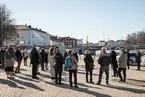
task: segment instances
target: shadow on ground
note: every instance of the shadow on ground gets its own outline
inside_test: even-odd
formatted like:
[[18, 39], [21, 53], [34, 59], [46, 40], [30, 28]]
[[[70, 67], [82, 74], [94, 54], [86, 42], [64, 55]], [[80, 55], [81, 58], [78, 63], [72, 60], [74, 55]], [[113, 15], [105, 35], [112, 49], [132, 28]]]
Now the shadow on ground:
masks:
[[15, 82], [8, 80], [4, 79], [0, 79], [0, 84], [5, 84], [9, 86], [10, 87], [14, 88], [25, 89], [24, 87], [18, 86]]
[[[73, 88], [69, 87], [69, 85], [68, 84], [58, 85], [55, 84], [50, 82], [46, 82], [47, 84], [59, 87], [59, 88], [68, 89], [75, 91], [81, 92], [92, 95], [98, 97], [112, 97], [109, 95], [100, 93], [93, 91], [91, 91], [86, 88], [78, 87], [80, 88]], [[97, 87], [96, 86], [96, 88], [97, 88]], [[100, 88], [99, 87], [99, 89], [100, 89]]]
[[133, 85], [141, 87], [145, 87], [145, 81], [141, 80], [132, 79], [128, 78], [127, 80], [127, 84]]
[[100, 85], [102, 86], [110, 88], [119, 90], [126, 91], [134, 93], [143, 94], [145, 93], [145, 90], [139, 89], [137, 89], [125, 87], [112, 85], [107, 85], [109, 86], [105, 85]]
[[10, 79], [13, 81], [24, 86], [26, 86], [40, 91], [44, 91], [44, 90], [34, 84], [30, 82], [23, 81], [16, 79]]
[[18, 75], [14, 75], [17, 77], [24, 80], [36, 82], [40, 82], [36, 80], [31, 79], [33, 78], [23, 77]]

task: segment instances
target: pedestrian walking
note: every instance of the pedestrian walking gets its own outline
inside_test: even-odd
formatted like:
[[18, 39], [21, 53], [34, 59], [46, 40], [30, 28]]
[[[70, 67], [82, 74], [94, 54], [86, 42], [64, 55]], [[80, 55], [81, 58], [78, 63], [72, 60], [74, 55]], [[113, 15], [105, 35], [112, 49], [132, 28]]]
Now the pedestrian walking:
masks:
[[101, 50], [101, 53], [99, 57], [98, 62], [100, 65], [99, 78], [98, 82], [97, 83], [99, 86], [101, 83], [103, 72], [105, 72], [106, 76], [106, 83], [108, 86], [109, 82], [109, 66], [111, 62], [111, 58], [110, 58], [109, 54], [106, 53], [106, 49], [104, 46]]
[[25, 48], [24, 52], [23, 53], [24, 65], [25, 66], [27, 66], [28, 52], [26, 48]]
[[89, 82], [88, 78], [89, 72], [90, 74], [90, 83], [94, 83], [93, 80], [92, 76], [93, 76], [94, 62], [94, 61], [89, 51], [87, 49], [85, 52], [84, 62], [85, 62], [86, 78], [86, 82], [88, 83]]
[[45, 64], [45, 69], [48, 70], [48, 52], [46, 48], [45, 52], [44, 63], [45, 63], [44, 66]]
[[[118, 73], [120, 80], [119, 82], [126, 82], [126, 74], [127, 60], [127, 52], [126, 54], [124, 47], [123, 49], [122, 47], [121, 52], [118, 62], [119, 60], [119, 66]], [[121, 73], [123, 70], [123, 77], [125, 78], [122, 78], [122, 74]]]
[[15, 54], [14, 49], [10, 46], [9, 46], [4, 55], [5, 57], [5, 65], [4, 69], [5, 67], [5, 73], [6, 71], [7, 78], [13, 78], [13, 70], [15, 62]]
[[54, 67], [55, 71], [55, 83], [58, 84], [62, 84], [61, 81], [62, 72], [63, 68], [64, 60], [60, 52], [59, 47], [57, 50], [56, 48], [56, 53], [54, 57], [55, 61]]
[[118, 70], [118, 65], [116, 57], [117, 55], [113, 48], [111, 48], [110, 56], [111, 58], [111, 63], [114, 75], [113, 76], [113, 77], [117, 77], [118, 76], [118, 72], [117, 68]]
[[2, 47], [0, 51], [0, 60], [1, 68], [4, 68], [4, 57], [5, 51], [3, 47]]
[[54, 59], [54, 50], [51, 46], [49, 49], [49, 57], [48, 55], [49, 67], [50, 77], [53, 81], [55, 79], [55, 75], [54, 62], [55, 64]]
[[16, 59], [16, 60], [18, 64], [15, 70], [15, 73], [20, 73], [20, 68], [22, 60], [22, 54], [19, 47], [18, 46], [15, 53]]
[[37, 71], [39, 63], [39, 58], [40, 58], [37, 50], [34, 46], [31, 52], [31, 57], [32, 71], [32, 78], [36, 79], [40, 79], [37, 77], [37, 73], [38, 69]]
[[45, 71], [44, 66], [46, 54], [45, 56], [45, 50], [43, 48], [40, 53], [41, 57], [41, 70], [44, 71]]
[[73, 87], [72, 79], [72, 75], [74, 75], [74, 82], [75, 88], [78, 88], [77, 83], [77, 72], [78, 62], [75, 56], [74, 56], [72, 51], [71, 50], [68, 52], [68, 56], [65, 61], [65, 64], [69, 71], [69, 77], [70, 87]]
[[137, 70], [140, 70], [141, 64], [140, 66], [141, 60], [141, 54], [139, 50], [138, 50], [136, 54], [136, 60], [137, 66]]

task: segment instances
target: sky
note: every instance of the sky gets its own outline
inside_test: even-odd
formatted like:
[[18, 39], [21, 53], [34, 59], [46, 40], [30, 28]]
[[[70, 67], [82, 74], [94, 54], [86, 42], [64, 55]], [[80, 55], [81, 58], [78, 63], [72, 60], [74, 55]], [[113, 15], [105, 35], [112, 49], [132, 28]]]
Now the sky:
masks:
[[145, 0], [0, 0], [0, 3], [2, 3], [6, 4], [8, 9], [10, 9], [12, 13], [12, 17], [16, 19], [16, 24], [22, 25], [26, 24], [31, 25], [36, 28], [40, 28], [45, 31], [53, 35], [64, 36], [68, 36], [76, 38], [83, 38], [84, 42], [86, 42], [86, 38], [88, 35], [88, 41], [91, 42], [97, 42], [104, 39], [107, 40], [111, 40], [126, 39], [127, 34], [139, 31], [145, 29]]

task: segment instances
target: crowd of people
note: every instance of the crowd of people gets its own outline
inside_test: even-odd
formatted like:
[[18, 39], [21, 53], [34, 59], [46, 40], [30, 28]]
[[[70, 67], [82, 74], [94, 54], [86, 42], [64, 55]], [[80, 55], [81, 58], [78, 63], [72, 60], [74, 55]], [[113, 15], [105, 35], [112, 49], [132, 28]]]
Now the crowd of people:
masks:
[[[1, 66], [5, 71], [8, 79], [9, 78], [13, 78], [13, 75], [16, 73], [21, 73], [21, 63], [23, 59], [24, 61], [24, 66], [27, 66], [27, 61], [30, 56], [30, 67], [32, 64], [32, 78], [35, 79], [40, 79], [36, 76], [41, 73], [38, 70], [40, 65], [43, 72], [49, 70], [49, 74], [51, 79], [54, 80], [55, 84], [57, 84], [61, 85], [62, 83], [61, 78], [62, 80], [62, 76], [63, 70], [68, 71], [69, 75], [69, 79], [70, 87], [73, 87], [73, 83], [74, 83], [74, 87], [77, 88], [78, 88], [77, 79], [78, 61], [79, 61], [78, 55], [76, 50], [73, 50], [65, 51], [64, 54], [61, 53], [59, 47], [50, 47], [49, 50], [45, 49], [39, 49], [35, 47], [34, 46], [29, 54], [26, 48], [23, 52], [22, 52], [18, 46], [15, 51], [12, 46], [9, 46], [7, 49], [1, 48], [0, 53], [0, 61], [2, 65]], [[98, 59], [98, 63], [100, 64], [99, 76], [97, 84], [100, 85], [102, 80], [102, 76], [105, 71], [106, 77], [106, 83], [108, 86], [109, 82], [109, 69], [110, 63], [113, 70], [113, 77], [119, 77], [119, 82], [126, 82], [126, 67], [128, 66], [129, 69], [128, 62], [128, 52], [123, 48], [122, 47], [121, 51], [118, 61], [116, 57], [117, 56], [116, 52], [115, 52], [112, 47], [110, 54], [106, 53], [106, 49], [104, 46], [101, 50], [101, 51], [100, 55]], [[89, 51], [90, 50], [86, 50], [84, 53], [84, 59], [86, 74], [86, 82], [89, 83], [94, 83], [93, 80], [93, 72], [95, 64], [92, 56]], [[138, 66], [138, 70], [140, 70], [141, 55], [139, 51], [138, 50], [136, 57]], [[14, 68], [15, 61], [17, 62], [17, 66]], [[74, 77], [74, 82], [73, 82], [72, 81], [72, 77]], [[123, 77], [122, 74], [122, 70], [123, 72]], [[90, 78], [87, 77], [90, 76]]]

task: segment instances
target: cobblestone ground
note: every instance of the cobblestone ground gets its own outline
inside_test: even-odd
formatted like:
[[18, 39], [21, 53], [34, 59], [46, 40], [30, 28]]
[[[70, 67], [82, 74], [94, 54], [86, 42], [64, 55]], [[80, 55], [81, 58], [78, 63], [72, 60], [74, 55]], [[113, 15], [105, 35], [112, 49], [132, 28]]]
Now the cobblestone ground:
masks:
[[[118, 83], [118, 78], [115, 78], [111, 77], [112, 73], [111, 67], [110, 70], [110, 85], [106, 85], [105, 82], [105, 74], [103, 77], [102, 84], [101, 86], [94, 84], [90, 84], [85, 82], [85, 70], [83, 61], [82, 59], [79, 63], [78, 76], [78, 84], [79, 88], [70, 88], [68, 82], [68, 76], [67, 72], [65, 73], [63, 73], [63, 82], [64, 84], [60, 86], [59, 85], [55, 85], [53, 81], [49, 78], [49, 73], [48, 71], [44, 72], [41, 72], [41, 75], [39, 75], [40, 80], [35, 80], [31, 78], [31, 67], [29, 66], [23, 66], [23, 63], [21, 69], [21, 74], [17, 74], [15, 75], [15, 79], [11, 80], [6, 79], [6, 75], [5, 75], [4, 71], [0, 70], [0, 97], [145, 97], [145, 69], [144, 67], [142, 71], [137, 71], [135, 66], [132, 66], [130, 70], [127, 70], [127, 83]], [[95, 83], [97, 82], [98, 78], [99, 66], [97, 63], [97, 59], [94, 60], [96, 60], [95, 65], [94, 74], [93, 78]]]

